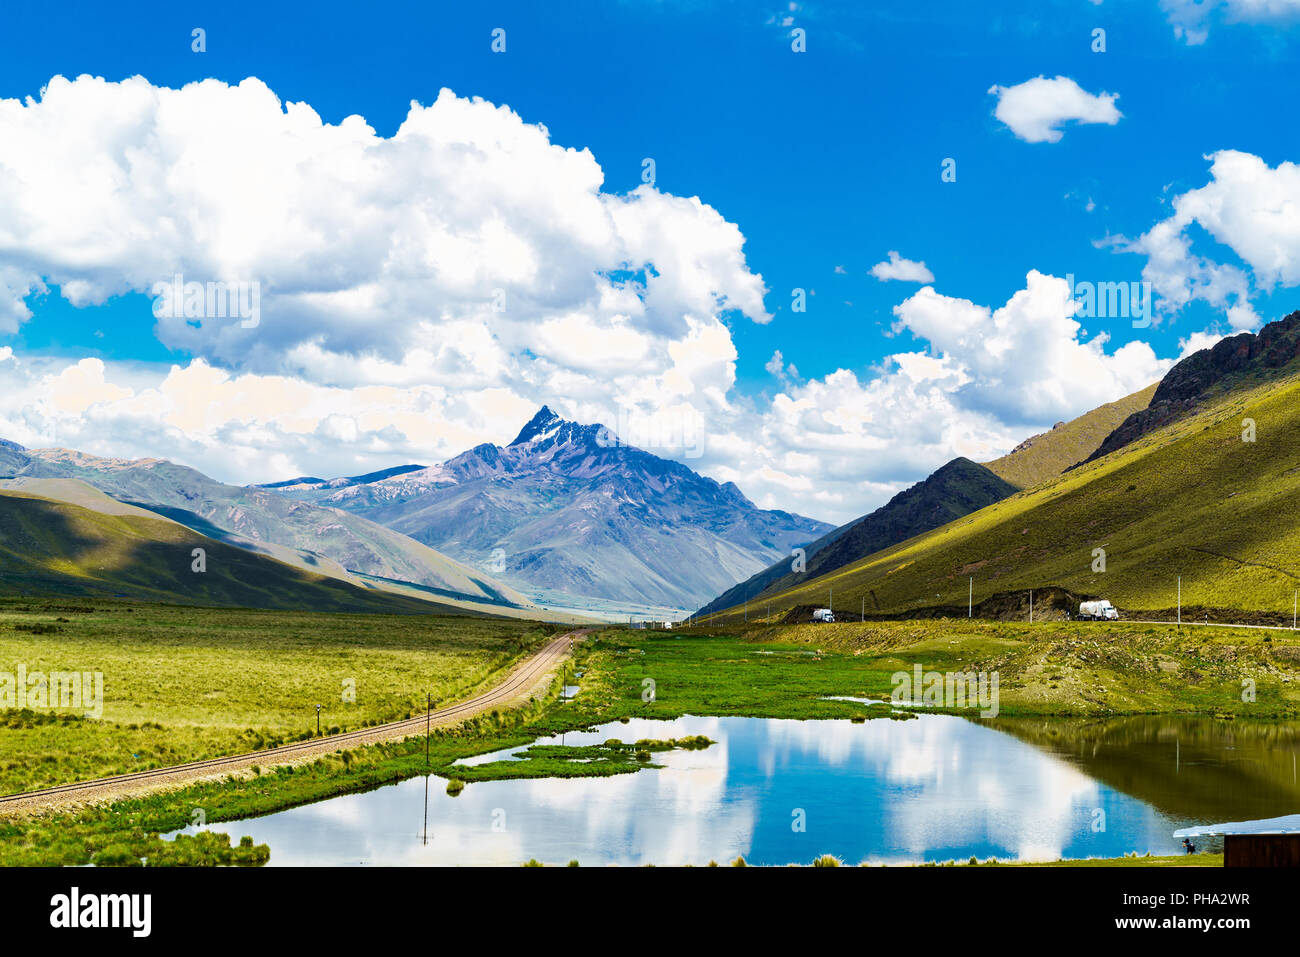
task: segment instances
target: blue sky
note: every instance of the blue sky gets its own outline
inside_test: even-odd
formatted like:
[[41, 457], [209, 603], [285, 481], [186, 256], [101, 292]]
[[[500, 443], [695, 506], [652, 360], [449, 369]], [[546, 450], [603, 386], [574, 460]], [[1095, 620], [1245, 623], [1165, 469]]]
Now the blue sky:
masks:
[[[623, 195], [640, 184], [643, 158], [653, 158], [660, 192], [698, 198], [743, 232], [745, 265], [763, 280], [769, 322], [724, 312], [736, 353], [732, 400], [758, 414], [780, 393], [846, 370], [865, 383], [888, 356], [937, 348], [913, 323], [895, 332], [896, 308], [922, 284], [879, 280], [867, 272], [891, 250], [927, 265], [938, 295], [997, 309], [1025, 287], [1028, 272], [1114, 281], [1142, 280], [1147, 254], [1120, 251], [1113, 238], [1134, 240], [1171, 215], [1171, 200], [1210, 182], [1210, 154], [1229, 149], [1257, 156], [1269, 167], [1300, 158], [1293, 119], [1297, 93], [1290, 19], [1246, 23], [1231, 2], [1209, 10], [1188, 35], [1180, 2], [1058, 0], [991, 4], [658, 2], [432, 4], [314, 4], [308, 13], [265, 3], [133, 4], [130, 12], [96, 5], [7, 4], [0, 49], [0, 99], [37, 97], [52, 76], [145, 77], [153, 86], [175, 88], [210, 77], [232, 84], [256, 76], [282, 100], [307, 102], [327, 125], [360, 113], [380, 137], [393, 136], [414, 100], [428, 106], [443, 88], [510, 107], [525, 124], [544, 124], [555, 145], [590, 150], [604, 175], [603, 192]], [[19, 357], [99, 358], [120, 365], [186, 363], [205, 351], [158, 334], [143, 290], [75, 308], [60, 296], [55, 275], [46, 275], [47, 291], [27, 296], [31, 317], [0, 338]], [[1068, 77], [1090, 95], [1117, 94], [1118, 123], [1064, 124], [1058, 142], [1027, 142], [995, 117], [995, 86], [1012, 87], [1036, 77]], [[1125, 319], [1084, 320], [1085, 335], [1108, 334], [1105, 352], [1143, 340], [1162, 361], [1178, 356], [1182, 339], [1206, 330], [1229, 331], [1223, 304], [1194, 299], [1141, 330]], [[1294, 300], [1288, 277], [1259, 277], [1223, 237], [1195, 222], [1184, 231], [1197, 255], [1242, 269], [1250, 282], [1249, 304], [1264, 322], [1291, 310]], [[869, 480], [870, 491], [825, 499], [823, 513], [837, 518], [872, 503], [959, 449], [940, 441]], [[697, 465], [725, 479], [753, 470], [738, 456], [722, 448]], [[811, 493], [774, 479], [766, 503], [816, 509]], [[283, 464], [319, 474], [346, 461], [304, 448]], [[1045, 422], [1043, 411], [1014, 416], [1003, 409], [997, 419], [1008, 435]], [[389, 465], [401, 442], [357, 459], [357, 465]], [[770, 360], [777, 349], [798, 374], [774, 377]], [[791, 314], [791, 289], [809, 291], [807, 314]], [[823, 490], [844, 479], [848, 465], [811, 480]], [[214, 351], [205, 360], [238, 373], [242, 362]], [[807, 53], [791, 51], [790, 29], [806, 29]], [[490, 32], [507, 30], [507, 53], [490, 51]], [[190, 51], [193, 27], [206, 29], [207, 52]], [[957, 182], [941, 182], [940, 163], [955, 158]], [[1098, 26], [1106, 31], [1105, 53], [1090, 49]], [[0, 261], [22, 250], [0, 244]], [[796, 462], [778, 470], [800, 479]], [[785, 456], [797, 442], [767, 451]]]

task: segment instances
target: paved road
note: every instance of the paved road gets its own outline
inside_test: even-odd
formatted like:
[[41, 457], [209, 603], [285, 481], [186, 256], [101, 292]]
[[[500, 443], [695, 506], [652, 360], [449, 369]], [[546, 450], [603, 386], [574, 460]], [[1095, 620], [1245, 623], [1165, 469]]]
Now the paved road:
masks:
[[[1214, 622], [1207, 622], [1203, 620], [1182, 620], [1181, 626], [1240, 628], [1291, 631], [1295, 630], [1290, 626], [1224, 623]], [[1137, 623], [1171, 625], [1179, 625], [1178, 621], [1163, 621], [1132, 619], [1119, 619], [1120, 623]]]
[[0, 813], [34, 810], [63, 805], [92, 803], [179, 785], [248, 768], [254, 765], [265, 767], [298, 762], [325, 754], [383, 741], [405, 738], [425, 731], [427, 726], [453, 724], [528, 696], [539, 682], [567, 656], [574, 640], [586, 635], [586, 631], [576, 631], [557, 636], [538, 652], [515, 667], [502, 683], [469, 700], [409, 719], [258, 751], [63, 785], [0, 797]]

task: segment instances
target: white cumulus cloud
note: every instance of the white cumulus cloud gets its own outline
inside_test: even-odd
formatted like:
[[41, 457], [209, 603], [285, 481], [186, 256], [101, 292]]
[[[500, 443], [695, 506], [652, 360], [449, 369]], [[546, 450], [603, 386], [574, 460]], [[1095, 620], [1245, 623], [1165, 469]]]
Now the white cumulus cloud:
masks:
[[[1135, 240], [1118, 240], [1120, 248], [1148, 256], [1142, 277], [1151, 283], [1159, 306], [1166, 312], [1176, 311], [1195, 299], [1223, 310], [1229, 325], [1236, 330], [1255, 329], [1261, 321], [1250, 302], [1253, 292], [1300, 285], [1300, 166], [1286, 161], [1273, 168], [1256, 155], [1228, 149], [1206, 157], [1211, 161], [1209, 183], [1176, 196], [1172, 202], [1173, 213]], [[1197, 254], [1192, 247], [1198, 227], [1241, 259], [1241, 265]]]
[[872, 276], [882, 281], [894, 280], [921, 283], [932, 283], [935, 277], [923, 261], [913, 261], [902, 257], [897, 251], [890, 250], [886, 260], [874, 265], [869, 271]]
[[993, 114], [1019, 138], [1028, 142], [1058, 142], [1063, 134], [1060, 128], [1065, 123], [1116, 125], [1123, 116], [1115, 105], [1118, 94], [1104, 92], [1097, 94], [1088, 93], [1072, 79], [1064, 76], [1049, 78], [1040, 76], [1010, 87], [995, 85], [988, 91], [999, 98]]
[[929, 341], [932, 352], [964, 370], [967, 380], [956, 391], [962, 407], [990, 414], [1005, 422], [1065, 419], [1139, 389], [1160, 377], [1170, 364], [1157, 358], [1149, 343], [1135, 340], [1107, 353], [1108, 333], [1084, 339], [1081, 324], [1073, 317], [1075, 309], [1067, 281], [1031, 270], [1026, 278], [1026, 288], [1014, 294], [1006, 304], [995, 309], [937, 293], [927, 286], [896, 307], [897, 326]]
[[429, 348], [442, 368], [480, 370], [511, 355], [539, 351], [564, 330], [611, 338], [618, 349], [638, 330], [668, 341], [688, 333], [688, 318], [705, 319], [732, 309], [766, 322], [763, 281], [746, 266], [741, 232], [709, 206], [642, 186], [626, 196], [603, 192], [603, 171], [590, 153], [554, 145], [545, 126], [526, 123], [510, 109], [443, 91], [429, 107], [414, 103], [393, 137], [381, 137], [358, 115], [329, 125], [307, 103], [285, 103], [255, 77], [233, 86], [212, 79], [169, 90], [137, 77], [115, 83], [87, 76], [51, 79], [39, 99], [0, 100], [0, 250], [9, 264], [0, 275], [0, 331], [11, 331], [27, 316], [23, 297], [52, 283], [79, 307], [132, 291], [145, 293], [179, 273], [188, 281], [257, 281], [261, 290], [261, 322], [254, 328], [219, 319], [159, 318], [161, 341], [225, 363], [264, 371], [322, 372], [330, 356], [398, 361], [413, 348]]
[[[431, 106], [414, 105], [393, 137], [381, 137], [358, 116], [327, 124], [306, 104], [283, 103], [260, 81], [196, 83], [174, 91], [137, 78], [119, 82], [53, 78], [39, 99], [0, 101], [0, 335], [29, 320], [24, 297], [54, 285], [78, 307], [172, 279], [256, 281], [262, 290], [260, 323], [251, 328], [223, 318], [158, 319], [158, 338], [196, 356], [174, 364], [91, 358], [76, 361], [0, 348], [0, 435], [29, 446], [63, 445], [105, 455], [168, 457], [232, 482], [270, 481], [300, 474], [349, 474], [405, 462], [433, 463], [484, 441], [507, 442], [543, 401], [570, 418], [615, 425], [622, 410], [700, 425], [699, 457], [653, 446], [720, 480], [734, 480], [754, 501], [834, 521], [856, 518], [957, 454], [987, 461], [1040, 429], [1149, 384], [1168, 366], [1140, 342], [1109, 350], [1105, 336], [1084, 339], [1062, 280], [1034, 272], [1006, 304], [987, 306], [939, 294], [927, 284], [895, 309], [898, 326], [926, 344], [863, 368], [846, 351], [841, 369], [805, 380], [780, 352], [771, 357], [776, 395], [747, 396], [736, 390], [735, 316], [767, 323], [763, 280], [747, 266], [741, 229], [705, 203], [642, 186], [628, 194], [608, 193], [595, 156], [553, 143], [545, 126], [528, 123], [507, 108], [443, 91]], [[930, 270], [891, 251], [880, 277], [932, 283]]]

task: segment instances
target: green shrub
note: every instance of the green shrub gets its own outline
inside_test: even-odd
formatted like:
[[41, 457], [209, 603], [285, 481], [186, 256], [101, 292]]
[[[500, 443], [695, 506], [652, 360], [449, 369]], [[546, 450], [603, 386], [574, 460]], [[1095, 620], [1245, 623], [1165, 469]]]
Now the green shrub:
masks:
[[141, 861], [127, 844], [112, 844], [101, 850], [93, 856], [92, 861], [96, 866], [104, 867], [127, 866], [141, 866]]

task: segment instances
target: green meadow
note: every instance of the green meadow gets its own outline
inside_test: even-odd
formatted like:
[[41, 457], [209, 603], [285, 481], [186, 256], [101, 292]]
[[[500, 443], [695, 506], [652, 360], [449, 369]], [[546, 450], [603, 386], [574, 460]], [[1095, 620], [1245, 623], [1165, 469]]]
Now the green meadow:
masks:
[[0, 599], [0, 673], [70, 671], [103, 673], [103, 700], [99, 720], [70, 709], [0, 710], [0, 792], [9, 793], [263, 748], [316, 735], [318, 703], [322, 734], [345, 731], [399, 719], [424, 710], [428, 694], [437, 702], [464, 698], [497, 679], [514, 662], [541, 645], [557, 629], [536, 623], [455, 616], [344, 614], [201, 608], [94, 601]]
[[[522, 761], [466, 767], [455, 762], [471, 755], [530, 745], [542, 736], [640, 717], [669, 718], [687, 714], [914, 721], [912, 711], [829, 699], [833, 696], [885, 698], [892, 689], [892, 675], [920, 664], [925, 670], [996, 671], [1000, 674], [1000, 718], [1200, 713], [1242, 723], [1300, 715], [1300, 655], [1292, 638], [1260, 631], [1060, 622], [1028, 624], [928, 620], [858, 625], [758, 626], [721, 632], [655, 632], [608, 628], [579, 643], [563, 678], [581, 684], [577, 698], [561, 704], [554, 693], [525, 708], [485, 716], [432, 734], [427, 764], [423, 737], [342, 751], [299, 766], [276, 767], [84, 810], [0, 818], [0, 864], [153, 863], [260, 864], [264, 850], [241, 844], [239, 830], [178, 846], [158, 836], [189, 824], [198, 808], [211, 823], [251, 816], [431, 772], [464, 789], [500, 777], [634, 774], [667, 748], [708, 746], [703, 740], [639, 741], [615, 734], [596, 748], [533, 746]], [[82, 612], [10, 602], [3, 606], [0, 648], [9, 660], [41, 661], [43, 668], [104, 667], [107, 689], [117, 668], [133, 670], [106, 700], [104, 718], [5, 729], [4, 773], [13, 791], [35, 776], [50, 782], [179, 761], [241, 747], [253, 740], [314, 733], [314, 702], [352, 673], [357, 677], [357, 705], [336, 705], [324, 729], [356, 727], [418, 711], [425, 686], [448, 699], [468, 695], [548, 634], [548, 629], [472, 619], [417, 619], [125, 606]], [[56, 623], [63, 631], [36, 635], [14, 626]], [[1242, 679], [1254, 681], [1254, 701], [1243, 701]], [[154, 752], [127, 752], [153, 744]]]
[[[755, 645], [724, 637], [671, 637], [611, 629], [577, 645], [565, 681], [580, 671], [581, 694], [561, 705], [554, 694], [526, 708], [478, 717], [458, 727], [434, 730], [427, 764], [423, 737], [351, 749], [298, 766], [280, 766], [82, 810], [0, 817], [0, 864], [173, 863], [257, 863], [261, 849], [241, 846], [236, 826], [227, 841], [209, 839], [177, 849], [158, 835], [189, 825], [197, 808], [211, 823], [256, 815], [429, 772], [475, 787], [475, 781], [517, 776], [629, 773], [653, 764], [654, 755], [668, 749], [706, 747], [704, 739], [621, 741], [612, 739], [582, 755], [579, 748], [540, 748], [510, 768], [498, 762], [473, 768], [455, 764], [458, 759], [510, 747], [522, 747], [542, 736], [635, 717], [672, 717], [686, 712], [865, 719], [890, 717], [891, 709], [821, 699], [828, 694], [847, 694], [860, 687], [861, 669], [850, 654], [820, 654], [795, 646]], [[424, 636], [400, 638], [393, 629], [416, 620], [400, 617], [384, 622], [358, 615], [357, 629], [324, 648], [356, 643], [361, 635], [390, 650], [396, 643], [425, 657], [441, 645], [490, 664], [496, 642], [489, 626], [503, 623], [450, 618], [440, 644]], [[261, 655], [261, 641], [270, 641], [267, 623], [279, 621], [285, 656], [301, 650], [288, 636], [292, 627], [304, 633], [338, 617], [255, 612], [237, 633], [219, 641], [210, 637], [205, 667], [212, 681], [221, 661], [233, 668]], [[233, 625], [229, 612], [135, 607], [101, 611], [100, 628], [116, 629], [122, 661], [141, 659], [141, 676], [161, 667], [131, 629], [147, 617], [154, 626], [175, 626], [186, 619], [201, 632], [211, 613]], [[102, 739], [121, 747], [135, 732], [111, 719], [115, 705], [105, 704]], [[65, 730], [42, 726], [48, 748], [77, 747]], [[333, 688], [333, 673], [322, 674], [319, 655], [307, 654], [309, 679]], [[236, 728], [257, 710], [255, 697], [237, 709]], [[399, 694], [392, 717], [402, 717], [416, 702]], [[5, 619], [30, 624], [33, 614], [8, 607]], [[166, 701], [184, 715], [183, 695], [168, 691]], [[165, 724], [155, 731], [163, 741], [178, 729]], [[291, 712], [290, 728], [308, 727], [300, 716]], [[50, 642], [66, 634], [33, 636], [30, 641]], [[55, 609], [44, 608], [38, 620], [48, 622]], [[73, 667], [51, 658], [43, 667]], [[646, 678], [654, 675], [655, 691], [647, 694]], [[525, 642], [533, 632], [523, 631], [516, 640]], [[464, 695], [473, 690], [463, 676]], [[483, 628], [482, 634], [455, 630]]]
[[[923, 671], [998, 673], [1001, 715], [1100, 716], [1123, 714], [1201, 714], [1248, 718], [1286, 718], [1300, 715], [1300, 633], [1259, 629], [1136, 624], [1127, 622], [999, 622], [961, 619], [921, 619], [911, 621], [788, 625], [755, 624], [716, 632], [716, 641], [730, 635], [738, 658], [743, 649], [782, 648], [781, 655], [812, 652], [826, 662], [850, 662], [852, 693], [859, 696], [883, 696], [892, 692], [892, 675], [922, 666]], [[847, 668], [840, 663], [829, 669], [834, 674]]]

